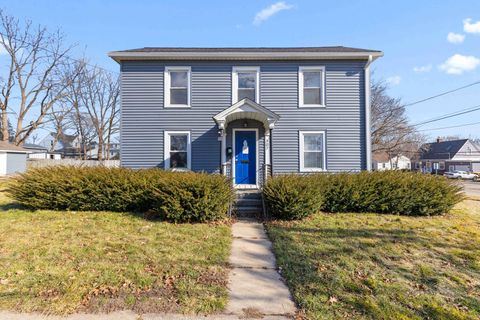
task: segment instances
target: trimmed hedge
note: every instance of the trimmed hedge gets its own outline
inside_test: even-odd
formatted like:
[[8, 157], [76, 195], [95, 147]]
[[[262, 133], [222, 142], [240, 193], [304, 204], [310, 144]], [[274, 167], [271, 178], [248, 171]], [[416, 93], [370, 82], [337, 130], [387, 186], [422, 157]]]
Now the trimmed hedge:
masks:
[[12, 198], [29, 208], [36, 209], [89, 211], [109, 211], [122, 212], [126, 211], [145, 212], [151, 217], [159, 218], [175, 222], [202, 222], [223, 219], [226, 215], [229, 206], [232, 202], [234, 197], [233, 190], [227, 179], [223, 176], [189, 172], [169, 172], [157, 169], [141, 170], [134, 170], [121, 168], [57, 166], [53, 167], [32, 169], [14, 179], [8, 191]]
[[[382, 213], [417, 216], [430, 216], [443, 214], [447, 212], [457, 203], [463, 199], [462, 190], [455, 182], [437, 176], [408, 172], [391, 171], [383, 172], [340, 173], [336, 174], [318, 174], [306, 176], [283, 176], [275, 177], [268, 182], [264, 194], [269, 212], [274, 218], [287, 219], [298, 219], [312, 214], [321, 210], [328, 212], [363, 212]], [[305, 203], [299, 205], [300, 201]]]
[[323, 181], [315, 176], [287, 175], [276, 176], [268, 180], [263, 190], [263, 193], [267, 210], [273, 217], [286, 220], [301, 219], [319, 211], [322, 207], [324, 199], [323, 189], [321, 185]]

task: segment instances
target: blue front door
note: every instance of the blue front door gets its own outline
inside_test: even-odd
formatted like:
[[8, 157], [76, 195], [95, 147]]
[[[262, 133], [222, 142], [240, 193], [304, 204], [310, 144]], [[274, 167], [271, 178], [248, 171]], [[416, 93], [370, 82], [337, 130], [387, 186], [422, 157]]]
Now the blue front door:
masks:
[[256, 131], [236, 131], [235, 134], [235, 183], [238, 184], [256, 184]]

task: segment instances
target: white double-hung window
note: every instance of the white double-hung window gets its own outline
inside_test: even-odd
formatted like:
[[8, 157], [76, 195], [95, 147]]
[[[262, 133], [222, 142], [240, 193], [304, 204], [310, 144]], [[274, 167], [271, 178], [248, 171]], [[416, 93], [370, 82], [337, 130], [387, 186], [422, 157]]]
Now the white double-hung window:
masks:
[[235, 103], [245, 98], [248, 98], [253, 101], [259, 103], [259, 79], [260, 67], [233, 67], [232, 72], [232, 103]]
[[299, 69], [299, 107], [325, 107], [325, 66], [300, 66]]
[[182, 170], [186, 170], [191, 169], [191, 146], [190, 131], [165, 131], [164, 140], [164, 159], [165, 169]]
[[326, 163], [325, 140], [325, 131], [299, 131], [299, 142], [300, 164], [300, 172], [307, 172], [322, 171], [326, 170]]
[[191, 77], [191, 67], [166, 66], [165, 69], [164, 80], [165, 86], [164, 90], [165, 102], [164, 101], [165, 107], [190, 107]]

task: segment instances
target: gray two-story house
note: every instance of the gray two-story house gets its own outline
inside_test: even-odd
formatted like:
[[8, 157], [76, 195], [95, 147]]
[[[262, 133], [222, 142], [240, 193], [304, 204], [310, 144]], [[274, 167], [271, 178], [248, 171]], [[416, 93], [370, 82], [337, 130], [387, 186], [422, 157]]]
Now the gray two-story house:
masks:
[[109, 56], [121, 65], [121, 166], [133, 168], [161, 167], [166, 169], [202, 171], [229, 175], [236, 187], [258, 187], [271, 175], [286, 173], [355, 171], [371, 169], [370, 132], [370, 63], [383, 55], [381, 51], [342, 47], [309, 47], [305, 48], [147, 48], [110, 52]]

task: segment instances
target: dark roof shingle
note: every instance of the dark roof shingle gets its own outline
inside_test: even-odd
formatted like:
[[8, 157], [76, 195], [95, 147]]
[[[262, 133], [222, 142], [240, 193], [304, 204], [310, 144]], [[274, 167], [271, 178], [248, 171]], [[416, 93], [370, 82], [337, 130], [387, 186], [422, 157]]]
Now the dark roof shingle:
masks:
[[117, 51], [118, 52], [166, 52], [164, 53], [173, 52], [189, 52], [193, 53], [198, 52], [257, 52], [259, 53], [264, 52], [343, 52], [347, 53], [358, 52], [360, 53], [365, 52], [380, 52], [382, 51], [340, 46], [325, 46], [323, 47], [148, 47], [125, 50]]
[[420, 155], [420, 159], [432, 159], [445, 160], [453, 158], [455, 155], [463, 146], [469, 139], [460, 139], [458, 140], [454, 140], [431, 143], [424, 144], [420, 149], [421, 154]]

